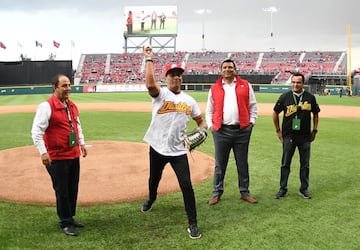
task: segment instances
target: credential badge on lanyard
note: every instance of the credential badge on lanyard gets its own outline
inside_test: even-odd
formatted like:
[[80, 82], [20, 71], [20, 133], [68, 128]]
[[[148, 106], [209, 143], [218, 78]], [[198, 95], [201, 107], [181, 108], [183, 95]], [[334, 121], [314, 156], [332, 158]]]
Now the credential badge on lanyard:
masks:
[[[297, 111], [295, 116], [292, 120], [292, 130], [300, 130], [301, 126], [301, 120], [297, 117]], [[296, 98], [294, 94], [293, 93], [293, 98], [298, 111], [299, 106], [302, 102], [303, 95], [300, 96], [299, 103], [298, 103]]]
[[68, 104], [66, 101], [66, 106], [65, 108], [67, 112], [68, 116], [69, 123], [71, 131], [69, 134], [69, 146], [72, 147], [78, 145], [77, 142], [76, 137], [76, 133], [75, 133], [73, 124], [70, 112], [70, 109]]

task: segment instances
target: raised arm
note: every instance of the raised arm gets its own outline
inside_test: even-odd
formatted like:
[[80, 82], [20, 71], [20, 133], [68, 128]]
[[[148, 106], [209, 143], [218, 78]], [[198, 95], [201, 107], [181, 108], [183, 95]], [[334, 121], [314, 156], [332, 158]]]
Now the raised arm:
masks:
[[160, 87], [159, 85], [155, 83], [154, 68], [153, 61], [152, 56], [153, 58], [153, 51], [151, 46], [145, 46], [143, 50], [145, 58], [145, 65], [146, 63], [145, 70], [145, 76], [146, 86], [148, 90], [149, 95], [153, 97], [157, 97], [159, 95], [160, 91]]

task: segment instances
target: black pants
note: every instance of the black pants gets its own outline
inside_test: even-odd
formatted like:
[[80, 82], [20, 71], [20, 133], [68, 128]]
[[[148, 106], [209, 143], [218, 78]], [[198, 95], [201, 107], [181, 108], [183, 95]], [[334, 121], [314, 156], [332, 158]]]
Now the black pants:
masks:
[[128, 34], [132, 34], [133, 32], [133, 25], [131, 24], [127, 24], [127, 32]]
[[63, 228], [69, 225], [73, 219], [73, 216], [75, 216], [76, 210], [77, 199], [80, 168], [79, 158], [68, 160], [56, 160], [52, 161], [51, 166], [47, 167], [47, 170], [51, 177], [52, 182], [56, 197], [56, 202], [57, 214], [60, 220], [59, 224], [61, 228]]
[[146, 22], [141, 22], [141, 31], [144, 31], [145, 23]]
[[299, 190], [303, 192], [304, 191], [308, 191], [309, 183], [309, 173], [310, 161], [311, 143], [310, 141], [300, 142], [300, 143], [295, 141], [290, 137], [283, 137], [283, 151], [281, 163], [280, 180], [280, 190], [287, 191], [288, 189], [288, 178], [290, 173], [290, 169], [292, 158], [295, 152], [295, 149], [298, 148], [299, 155], [300, 161], [300, 171], [299, 173], [301, 185]]
[[190, 177], [190, 173], [188, 159], [186, 154], [178, 156], [165, 156], [158, 153], [150, 146], [150, 166], [149, 189], [149, 198], [151, 201], [155, 201], [157, 197], [157, 191], [162, 175], [164, 168], [167, 163], [170, 163], [177, 177], [183, 196], [185, 207], [186, 212], [188, 217], [189, 224], [197, 224], [197, 214], [196, 209], [195, 198]]

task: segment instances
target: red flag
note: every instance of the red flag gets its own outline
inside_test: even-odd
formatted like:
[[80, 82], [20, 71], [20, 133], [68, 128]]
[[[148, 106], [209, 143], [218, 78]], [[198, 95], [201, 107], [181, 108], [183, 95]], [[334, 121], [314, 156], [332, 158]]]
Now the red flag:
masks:
[[55, 41], [53, 41], [53, 46], [57, 48], [61, 47], [60, 46], [60, 43], [59, 43]]
[[36, 47], [41, 47], [41, 49], [43, 45], [41, 45], [43, 44], [37, 41], [36, 42]]
[[5, 49], [6, 49], [6, 48], [5, 44], [0, 41], [0, 48]]

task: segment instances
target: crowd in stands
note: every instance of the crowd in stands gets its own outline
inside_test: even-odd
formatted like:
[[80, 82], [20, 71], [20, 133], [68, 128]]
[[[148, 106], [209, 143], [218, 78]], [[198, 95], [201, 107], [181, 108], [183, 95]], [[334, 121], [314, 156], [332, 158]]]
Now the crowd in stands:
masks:
[[[274, 51], [262, 52], [217, 52], [213, 51], [193, 52], [179, 52], [158, 53], [153, 57], [156, 81], [161, 82], [164, 80], [164, 66], [170, 62], [178, 63], [182, 64], [185, 70], [185, 74], [197, 74], [204, 75], [213, 74], [220, 75], [219, 63], [228, 57], [234, 60], [239, 74], [263, 74], [274, 75], [272, 84], [289, 83], [292, 72], [298, 71], [306, 75], [315, 74], [327, 74], [331, 75], [340, 74], [346, 74], [346, 53], [339, 51], [328, 51], [324, 52], [316, 51], [308, 52], [302, 51], [294, 52], [290, 51], [286, 52], [278, 52]], [[82, 54], [75, 76], [80, 84], [87, 84], [140, 83], [144, 83], [144, 75], [145, 61], [142, 53], [123, 53], [119, 54]]]
[[257, 66], [258, 57], [259, 59], [260, 53], [258, 52], [250, 52], [246, 51], [244, 52], [237, 52], [231, 53], [231, 57], [234, 61], [236, 63], [237, 69], [239, 72], [240, 73], [250, 74], [254, 73], [257, 69], [256, 64]]
[[186, 62], [185, 73], [188, 74], [198, 74], [202, 75], [207, 74], [220, 74], [219, 67], [219, 62], [220, 62], [225, 59], [223, 58], [228, 58], [228, 53], [224, 52], [206, 51], [202, 52], [192, 52], [188, 53], [187, 61]]
[[87, 55], [84, 59], [81, 66], [81, 71], [77, 71], [75, 77], [80, 75], [81, 79], [86, 79], [87, 83], [95, 83], [99, 82], [101, 77], [104, 75], [105, 71], [106, 59], [106, 55], [102, 54], [98, 54], [100, 55]]

